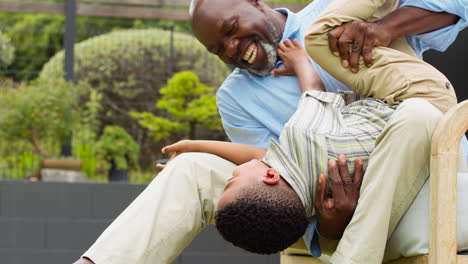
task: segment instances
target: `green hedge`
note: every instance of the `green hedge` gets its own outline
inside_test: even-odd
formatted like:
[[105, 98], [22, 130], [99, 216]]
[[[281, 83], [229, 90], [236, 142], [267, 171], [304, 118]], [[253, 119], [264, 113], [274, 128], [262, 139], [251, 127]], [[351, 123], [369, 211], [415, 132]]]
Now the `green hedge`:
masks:
[[[63, 49], [63, 41], [65, 25], [65, 15], [12, 13], [0, 12], [0, 27], [5, 35], [9, 37], [13, 46], [16, 48], [16, 58], [9, 67], [8, 77], [12, 77], [15, 81], [30, 80], [35, 79], [45, 63], [55, 54], [59, 51]], [[159, 20], [150, 20], [119, 18], [78, 16], [76, 19], [76, 26], [77, 30], [75, 38], [77, 42], [99, 35], [119, 29], [140, 28], [167, 28], [169, 24], [175, 24], [175, 31], [181, 31], [188, 32], [190, 27], [187, 22], [172, 22]]]
[[[142, 148], [142, 157], [159, 153], [160, 144], [154, 145], [151, 138], [147, 134], [128, 113], [132, 111], [141, 112], [151, 112], [156, 115], [161, 115], [161, 110], [157, 110], [154, 106], [160, 97], [159, 89], [167, 84], [168, 76], [168, 61], [170, 33], [159, 29], [133, 30], [118, 31], [92, 38], [75, 45], [75, 78], [77, 82], [90, 86], [98, 90], [103, 96], [101, 103], [104, 109], [100, 119], [102, 125], [112, 124], [123, 127], [135, 138]], [[217, 57], [207, 52], [205, 48], [192, 36], [181, 33], [174, 33], [174, 73], [187, 70], [191, 70], [198, 75], [203, 83], [218, 88], [230, 71]], [[63, 52], [59, 52], [46, 63], [40, 75], [41, 80], [55, 79], [63, 77]]]

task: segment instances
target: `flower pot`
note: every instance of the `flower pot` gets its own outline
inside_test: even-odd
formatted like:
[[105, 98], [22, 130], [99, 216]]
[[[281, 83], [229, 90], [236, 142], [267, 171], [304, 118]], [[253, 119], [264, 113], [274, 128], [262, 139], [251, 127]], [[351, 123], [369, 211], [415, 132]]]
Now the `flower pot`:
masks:
[[109, 182], [128, 182], [128, 170], [126, 169], [117, 169], [114, 162], [111, 162], [111, 167], [108, 172], [108, 176]]
[[60, 169], [67, 170], [78, 171], [80, 170], [82, 166], [82, 162], [81, 160], [67, 159], [43, 159], [41, 162], [41, 168], [46, 169]]
[[40, 166], [41, 167], [39, 177], [36, 177], [36, 180], [48, 181], [59, 182], [86, 182], [88, 179], [88, 177], [80, 171], [82, 164], [82, 160], [66, 159], [45, 159], [41, 161]]

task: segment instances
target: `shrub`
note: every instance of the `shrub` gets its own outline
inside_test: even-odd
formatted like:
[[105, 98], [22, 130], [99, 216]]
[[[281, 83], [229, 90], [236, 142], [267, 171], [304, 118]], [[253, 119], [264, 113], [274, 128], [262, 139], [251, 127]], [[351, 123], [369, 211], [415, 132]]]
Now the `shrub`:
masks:
[[120, 170], [132, 168], [137, 169], [139, 168], [138, 161], [138, 156], [140, 151], [140, 147], [138, 145], [130, 135], [122, 128], [118, 126], [106, 126], [103, 133], [99, 139], [96, 145], [96, 153], [98, 157], [102, 160], [106, 162], [106, 169], [109, 169], [111, 167], [111, 163], [114, 163], [116, 168]]
[[[147, 135], [146, 130], [138, 125], [137, 121], [130, 116], [129, 112], [149, 112], [157, 116], [162, 116], [164, 112], [155, 108], [154, 103], [160, 99], [159, 89], [167, 83], [168, 78], [169, 48], [170, 32], [155, 29], [147, 30], [135, 30], [130, 30], [114, 32], [89, 39], [80, 43], [75, 46], [75, 81], [91, 86], [102, 94], [103, 115], [100, 116], [100, 120], [103, 125], [111, 124], [121, 126], [132, 135], [142, 148], [142, 156], [154, 159], [159, 155], [159, 149], [165, 142], [155, 145], [151, 136]], [[214, 87], [218, 87], [230, 71], [217, 57], [207, 52], [205, 48], [192, 36], [181, 33], [174, 33], [174, 72], [190, 70], [199, 76], [201, 82]], [[58, 79], [62, 77], [63, 52], [58, 52], [44, 67], [40, 75], [40, 79]]]
[[171, 120], [155, 116], [149, 112], [139, 113], [132, 112], [131, 115], [138, 120], [141, 126], [149, 129], [150, 133], [157, 141], [168, 137], [175, 132], [181, 132], [186, 133], [186, 137], [192, 139], [196, 138], [198, 126], [211, 130], [222, 130], [221, 120], [218, 114], [214, 89], [205, 85], [200, 82], [198, 77], [192, 71], [184, 71], [176, 74], [170, 79], [165, 87], [160, 90], [162, 97], [156, 105], [157, 108], [166, 110], [171, 115]]

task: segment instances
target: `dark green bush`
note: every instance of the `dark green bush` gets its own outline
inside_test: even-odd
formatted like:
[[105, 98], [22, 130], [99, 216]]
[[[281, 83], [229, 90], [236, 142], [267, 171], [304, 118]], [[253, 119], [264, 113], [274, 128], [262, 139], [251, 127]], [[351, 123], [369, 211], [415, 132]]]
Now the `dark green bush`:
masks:
[[131, 168], [137, 169], [139, 168], [138, 161], [138, 156], [140, 151], [140, 147], [128, 133], [122, 128], [118, 126], [112, 126], [110, 125], [105, 127], [103, 133], [96, 144], [97, 156], [106, 163], [105, 166], [107, 170], [111, 168], [111, 163], [115, 163], [116, 169], [122, 170], [123, 169], [127, 170]]
[[[75, 80], [81, 84], [87, 85], [99, 91], [102, 95], [101, 103], [104, 109], [100, 119], [102, 125], [117, 125], [126, 129], [142, 147], [142, 156], [146, 157], [153, 154], [159, 153], [159, 147], [167, 142], [155, 145], [151, 137], [147, 135], [147, 131], [139, 126], [137, 121], [129, 115], [129, 111], [140, 112], [150, 112], [157, 116], [163, 115], [162, 111], [155, 108], [154, 104], [160, 99], [159, 89], [166, 85], [168, 78], [169, 48], [170, 32], [155, 29], [147, 30], [135, 30], [130, 30], [114, 32], [89, 39], [80, 43], [75, 46]], [[218, 58], [211, 54], [192, 36], [181, 33], [174, 33], [174, 73], [187, 70], [193, 71], [204, 84], [218, 88], [230, 71]], [[58, 52], [44, 67], [40, 75], [41, 80], [62, 78], [63, 74], [63, 52]]]

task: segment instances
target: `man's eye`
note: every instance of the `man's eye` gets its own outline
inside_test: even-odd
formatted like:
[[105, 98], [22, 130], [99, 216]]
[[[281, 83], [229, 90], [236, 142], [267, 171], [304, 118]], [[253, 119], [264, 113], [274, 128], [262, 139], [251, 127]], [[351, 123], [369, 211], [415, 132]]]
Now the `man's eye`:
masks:
[[237, 27], [237, 21], [234, 23], [233, 23], [231, 28], [227, 34], [230, 35], [232, 35], [235, 31]]

